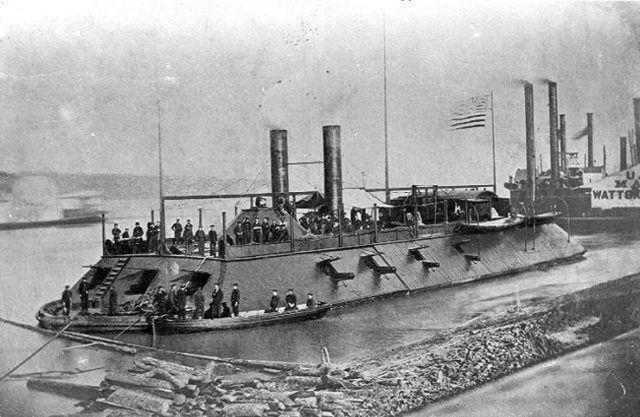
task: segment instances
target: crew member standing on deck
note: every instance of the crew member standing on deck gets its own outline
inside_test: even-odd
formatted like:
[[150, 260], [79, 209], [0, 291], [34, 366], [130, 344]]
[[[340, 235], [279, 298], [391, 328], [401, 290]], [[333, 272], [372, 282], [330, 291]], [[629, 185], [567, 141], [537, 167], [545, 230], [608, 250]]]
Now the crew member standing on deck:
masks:
[[88, 312], [89, 304], [89, 292], [88, 283], [86, 278], [83, 278], [79, 286], [78, 291], [80, 296], [81, 302], [81, 311], [82, 313], [86, 313]]
[[216, 246], [218, 238], [217, 239], [217, 234], [214, 228], [215, 226], [211, 223], [210, 228], [210, 229], [208, 233], [208, 236], [210, 244], [210, 256], [215, 257], [216, 253]]
[[269, 220], [266, 216], [261, 223], [262, 235], [263, 243], [265, 243], [269, 242]]
[[233, 314], [233, 316], [238, 317], [239, 313], [239, 305], [240, 295], [237, 282], [233, 284], [233, 289], [231, 295], [231, 307]]
[[195, 241], [197, 242], [198, 248], [198, 252], [200, 256], [204, 256], [204, 252], [206, 237], [205, 233], [202, 226], [198, 226], [198, 229], [195, 234]]
[[237, 221], [235, 226], [233, 230], [235, 237], [235, 244], [238, 245], [242, 245], [244, 244], [243, 240], [241, 222]]
[[67, 316], [69, 316], [70, 315], [71, 305], [72, 292], [69, 285], [65, 285], [65, 289], [62, 294], [61, 300], [62, 300], [64, 306], [63, 309], [63, 314]]
[[108, 315], [113, 316], [117, 314], [118, 300], [118, 295], [116, 289], [112, 286], [109, 291], [108, 306], [109, 304]]
[[220, 308], [223, 298], [223, 292], [220, 288], [218, 283], [214, 283], [214, 289], [212, 293], [212, 300], [211, 305], [212, 315], [212, 319], [219, 318], [220, 312]]
[[181, 223], [179, 218], [177, 218], [175, 223], [173, 224], [171, 228], [174, 232], [174, 240], [172, 244], [177, 245], [181, 243], [183, 227]]
[[175, 314], [176, 304], [176, 285], [172, 284], [169, 291], [167, 295], [166, 304], [166, 313], [172, 316]]
[[115, 223], [113, 228], [112, 230], [113, 240], [115, 244], [118, 244], [120, 240], [121, 236], [121, 231], [119, 228], [117, 223]]
[[193, 226], [190, 219], [188, 219], [186, 225], [185, 223], [184, 230], [183, 239], [186, 246], [188, 253], [193, 237]]
[[140, 253], [141, 251], [142, 242], [142, 238], [144, 234], [144, 231], [139, 222], [135, 222], [135, 227], [134, 227], [132, 236], [133, 238], [133, 247], [134, 253]]
[[252, 230], [252, 234], [253, 242], [257, 243], [261, 243], [263, 242], [262, 233], [262, 228], [258, 218], [256, 217], [253, 224]]
[[244, 244], [250, 244], [251, 242], [251, 231], [252, 227], [250, 222], [249, 217], [245, 217], [242, 222], [241, 229], [242, 227], [242, 237]]
[[286, 296], [285, 297], [285, 311], [288, 311], [297, 310], [297, 298], [293, 292], [293, 289], [289, 289]]

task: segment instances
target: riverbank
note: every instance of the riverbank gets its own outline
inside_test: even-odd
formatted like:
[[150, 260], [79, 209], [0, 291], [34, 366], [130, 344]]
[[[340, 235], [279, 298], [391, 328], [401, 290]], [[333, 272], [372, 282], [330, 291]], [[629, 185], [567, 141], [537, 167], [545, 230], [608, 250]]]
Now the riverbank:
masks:
[[[128, 374], [144, 374], [143, 378], [167, 380], [166, 392], [145, 393], [146, 402], [161, 408], [152, 410], [136, 404], [136, 394], [121, 390], [133, 388], [121, 382], [125, 377], [107, 379], [103, 382], [100, 400], [86, 403], [93, 412], [105, 409], [100, 415], [111, 415], [113, 406], [136, 408], [167, 415], [222, 416], [381, 416], [396, 415], [454, 395], [543, 361], [613, 337], [640, 326], [640, 273], [540, 303], [533, 300], [498, 314], [479, 316], [462, 326], [439, 334], [434, 338], [383, 352], [370, 358], [333, 366], [324, 354], [325, 362], [316, 367], [269, 368], [268, 363], [257, 367], [230, 366], [212, 362], [196, 364], [185, 376], [185, 370], [178, 369], [173, 375], [183, 381], [173, 380], [155, 368], [171, 373], [172, 365], [151, 366], [152, 360], [137, 364]], [[135, 380], [140, 384], [152, 384], [145, 380]]]

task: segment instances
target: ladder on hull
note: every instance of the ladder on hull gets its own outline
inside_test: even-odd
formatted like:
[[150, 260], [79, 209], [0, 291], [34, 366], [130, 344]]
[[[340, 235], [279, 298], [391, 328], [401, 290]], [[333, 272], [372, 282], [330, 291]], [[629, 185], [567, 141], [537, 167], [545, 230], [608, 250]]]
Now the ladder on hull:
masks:
[[105, 279], [98, 288], [96, 295], [98, 299], [102, 298], [112, 285], [115, 280], [126, 264], [129, 258], [119, 258], [114, 266], [109, 273]]

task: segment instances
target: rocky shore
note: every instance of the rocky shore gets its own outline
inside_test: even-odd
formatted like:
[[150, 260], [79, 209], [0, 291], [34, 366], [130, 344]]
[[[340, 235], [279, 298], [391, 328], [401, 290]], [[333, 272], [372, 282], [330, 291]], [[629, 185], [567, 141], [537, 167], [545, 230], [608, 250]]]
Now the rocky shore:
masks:
[[[497, 315], [479, 317], [461, 327], [442, 333], [431, 339], [383, 352], [373, 357], [335, 366], [331, 364], [327, 354], [323, 354], [323, 364], [311, 367], [297, 364], [231, 364], [208, 361], [197, 361], [186, 365], [173, 358], [144, 357], [136, 360], [128, 372], [110, 373], [99, 387], [85, 389], [84, 412], [75, 416], [163, 415], [212, 416], [273, 416], [290, 417], [322, 416], [385, 416], [396, 415], [494, 380], [528, 366], [615, 336], [638, 327], [640, 323], [640, 275], [632, 275], [555, 299], [515, 306]], [[51, 381], [30, 380], [31, 387], [39, 389], [51, 388]], [[72, 388], [66, 392], [82, 392]]]

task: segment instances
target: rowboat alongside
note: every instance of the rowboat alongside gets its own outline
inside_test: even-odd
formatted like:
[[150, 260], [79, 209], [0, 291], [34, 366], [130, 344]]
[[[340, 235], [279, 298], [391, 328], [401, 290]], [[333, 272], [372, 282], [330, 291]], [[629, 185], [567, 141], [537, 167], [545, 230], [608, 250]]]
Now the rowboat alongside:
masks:
[[298, 310], [284, 311], [282, 307], [278, 312], [268, 313], [261, 311], [253, 311], [241, 313], [238, 317], [221, 318], [213, 319], [193, 319], [183, 320], [164, 317], [151, 317], [147, 319], [150, 322], [155, 320], [155, 332], [162, 334], [192, 333], [199, 332], [239, 329], [289, 323], [294, 323], [320, 319], [324, 317], [332, 307], [327, 304], [307, 309], [306, 305], [301, 305]]
[[129, 314], [120, 314], [111, 316], [104, 314], [92, 312], [68, 316], [61, 313], [63, 305], [59, 299], [46, 304], [39, 309], [36, 315], [40, 327], [47, 329], [58, 330], [63, 328], [72, 321], [72, 325], [67, 328], [68, 331], [86, 333], [113, 332], [117, 332], [125, 330], [130, 331], [143, 331], [149, 326], [145, 318], [146, 316], [137, 312]]

